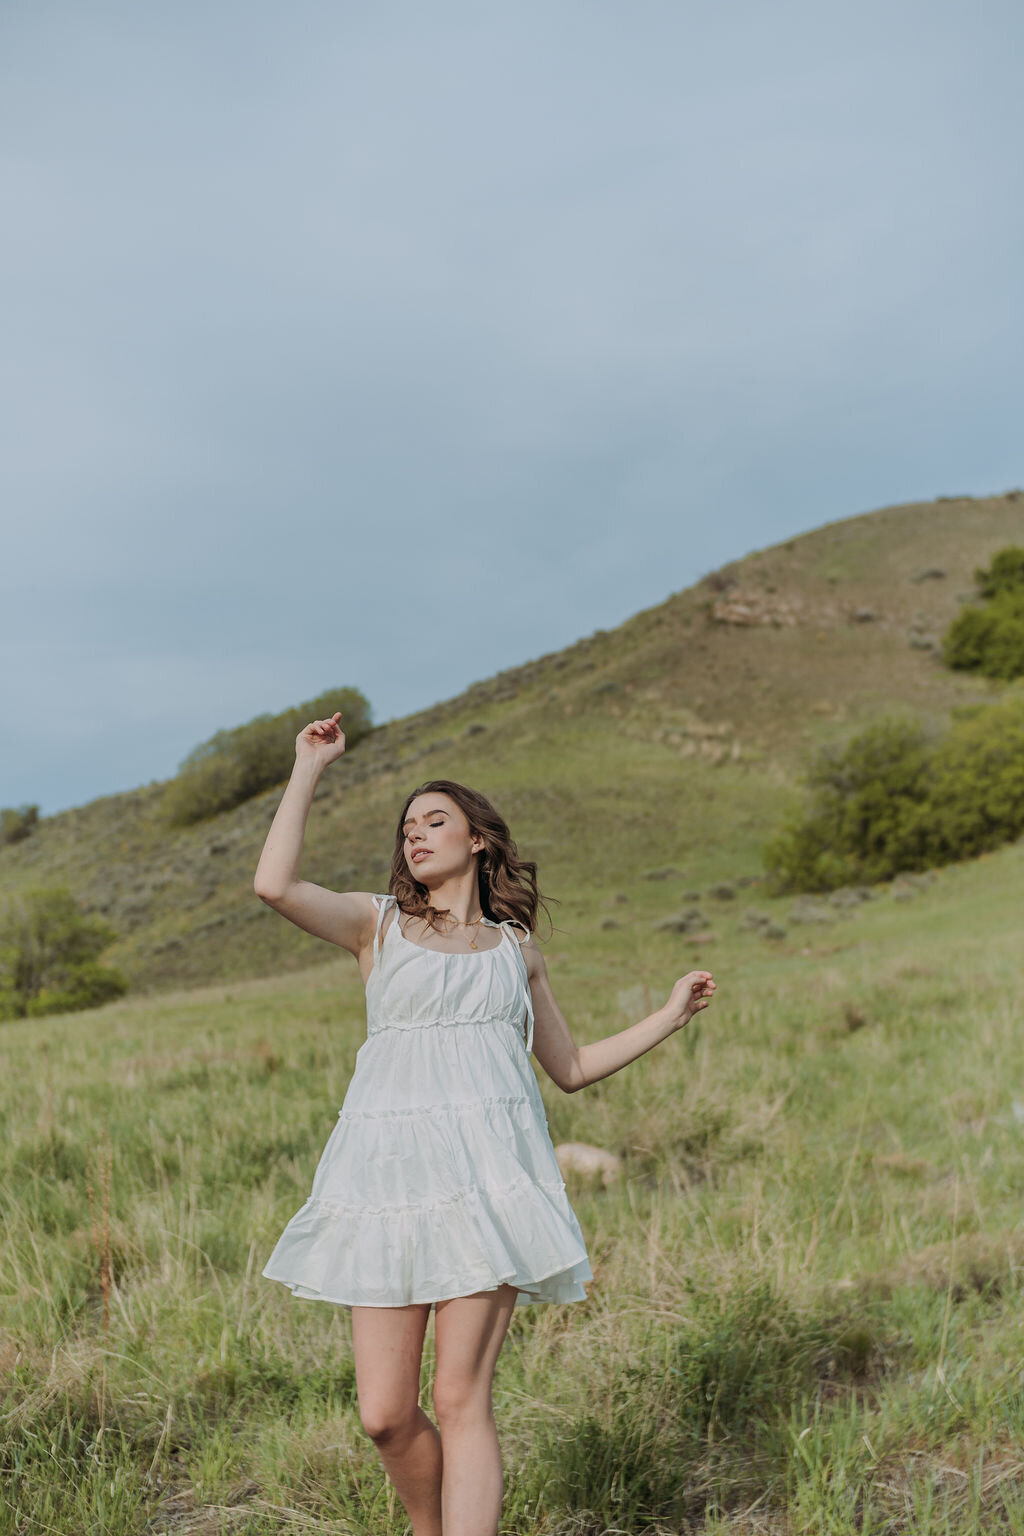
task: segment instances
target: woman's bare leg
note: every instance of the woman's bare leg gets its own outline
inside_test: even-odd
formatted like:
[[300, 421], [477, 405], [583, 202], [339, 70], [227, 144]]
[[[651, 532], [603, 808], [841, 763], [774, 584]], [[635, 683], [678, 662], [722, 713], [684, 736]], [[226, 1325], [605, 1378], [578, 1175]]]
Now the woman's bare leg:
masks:
[[492, 1290], [436, 1303], [435, 1312], [436, 1372], [433, 1399], [443, 1447], [442, 1518], [444, 1536], [496, 1536], [500, 1519], [503, 1489], [503, 1469], [492, 1403], [492, 1385], [495, 1366], [514, 1309], [517, 1292], [516, 1286], [504, 1285]]
[[431, 1305], [415, 1304], [402, 1307], [352, 1307], [352, 1332], [360, 1416], [364, 1429], [374, 1442], [389, 1477], [409, 1517], [414, 1536], [442, 1536], [441, 1494], [442, 1474], [441, 1442], [437, 1429], [419, 1406], [419, 1385], [423, 1342]]

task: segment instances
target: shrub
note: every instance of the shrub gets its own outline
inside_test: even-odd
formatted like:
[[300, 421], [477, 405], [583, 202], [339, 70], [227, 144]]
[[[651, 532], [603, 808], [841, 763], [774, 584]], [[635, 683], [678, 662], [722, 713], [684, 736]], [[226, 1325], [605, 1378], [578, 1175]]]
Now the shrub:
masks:
[[986, 606], [966, 609], [954, 619], [943, 638], [942, 648], [944, 663], [952, 669], [978, 671], [993, 678], [1010, 679], [1024, 675], [1024, 547], [1010, 546], [994, 555], [990, 568], [977, 570], [974, 574]]
[[28, 837], [38, 824], [39, 805], [24, 805], [19, 808], [0, 808], [0, 843], [7, 845], [16, 843]]
[[774, 892], [831, 890], [841, 886], [889, 879], [902, 871], [918, 870], [977, 855], [1018, 837], [1024, 830], [1024, 697], [959, 714], [945, 736], [932, 741], [918, 724], [894, 717], [876, 723], [841, 748], [821, 752], [808, 772], [809, 805], [779, 830], [763, 849], [770, 887]]
[[119, 971], [97, 964], [97, 958], [117, 936], [105, 920], [81, 912], [70, 892], [60, 888], [40, 888], [9, 899], [0, 921], [0, 1019], [75, 1011], [97, 1006], [125, 993], [129, 984]]
[[1024, 546], [1008, 546], [996, 553], [989, 568], [976, 570], [975, 578], [983, 598], [992, 598], [1006, 591], [1024, 592]]
[[987, 851], [1017, 837], [1024, 829], [1024, 699], [1017, 697], [1003, 703], [962, 714], [932, 754], [929, 772], [929, 790], [924, 821], [924, 843], [928, 865], [941, 864]]
[[357, 689], [340, 688], [274, 715], [264, 714], [243, 725], [220, 731], [195, 749], [183, 760], [177, 777], [168, 784], [163, 801], [164, 813], [173, 825], [188, 825], [224, 812], [288, 778], [293, 764], [295, 736], [310, 720], [329, 717], [340, 710], [348, 749], [372, 730], [370, 704]]
[[877, 882], [900, 870], [923, 867], [924, 851], [919, 823], [920, 806], [924, 800], [930, 751], [925, 731], [913, 721], [893, 716], [875, 723], [842, 748], [826, 748], [815, 758], [806, 776], [811, 805], [784, 824], [766, 845], [763, 854], [771, 891], [828, 891], [846, 885]]

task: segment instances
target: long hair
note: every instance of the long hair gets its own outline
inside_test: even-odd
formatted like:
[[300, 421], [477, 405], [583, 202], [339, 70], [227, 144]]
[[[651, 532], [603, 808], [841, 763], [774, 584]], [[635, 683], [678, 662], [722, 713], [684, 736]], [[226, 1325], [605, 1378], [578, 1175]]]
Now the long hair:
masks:
[[431, 906], [427, 887], [414, 879], [404, 856], [404, 823], [413, 799], [425, 794], [440, 793], [450, 797], [466, 815], [472, 833], [482, 838], [485, 845], [477, 857], [479, 895], [483, 914], [492, 921], [511, 920], [532, 931], [541, 906], [551, 922], [547, 904], [538, 887], [536, 863], [521, 858], [506, 822], [482, 794], [453, 780], [437, 779], [422, 784], [407, 796], [399, 816], [388, 889], [403, 912], [423, 919], [433, 928], [448, 911]]

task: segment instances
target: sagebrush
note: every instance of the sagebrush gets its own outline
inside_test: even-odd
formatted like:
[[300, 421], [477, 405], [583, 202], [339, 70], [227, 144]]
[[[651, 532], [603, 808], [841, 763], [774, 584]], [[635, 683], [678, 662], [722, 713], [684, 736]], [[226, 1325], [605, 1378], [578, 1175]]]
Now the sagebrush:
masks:
[[98, 1006], [124, 994], [129, 987], [126, 978], [115, 968], [99, 964], [99, 957], [117, 938], [116, 930], [102, 918], [82, 912], [70, 892], [62, 888], [37, 888], [8, 899], [0, 919], [0, 1019], [71, 1012]]
[[288, 778], [294, 762], [296, 734], [313, 719], [327, 718], [340, 710], [348, 750], [371, 731], [371, 708], [365, 696], [354, 688], [338, 688], [276, 714], [261, 714], [246, 724], [220, 731], [196, 748], [183, 760], [177, 776], [168, 783], [164, 796], [164, 811], [172, 825], [186, 826], [227, 811]]
[[888, 715], [857, 734], [843, 747], [820, 750], [807, 772], [808, 802], [764, 845], [764, 860], [773, 892], [833, 890], [844, 886], [888, 880], [901, 873], [924, 870], [989, 851], [1024, 834], [1024, 695], [1015, 695], [997, 704], [960, 710], [945, 734], [931, 733], [917, 721], [901, 715]]
[[1024, 547], [1009, 546], [996, 553], [989, 567], [975, 571], [975, 577], [984, 605], [967, 608], [954, 619], [943, 638], [943, 660], [951, 669], [975, 671], [990, 677], [1007, 680], [1024, 676]]

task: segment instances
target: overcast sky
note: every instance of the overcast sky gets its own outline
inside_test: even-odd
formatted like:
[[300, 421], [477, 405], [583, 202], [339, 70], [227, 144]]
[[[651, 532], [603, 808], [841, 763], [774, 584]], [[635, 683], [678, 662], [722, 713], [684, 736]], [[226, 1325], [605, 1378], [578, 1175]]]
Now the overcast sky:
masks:
[[451, 695], [472, 681], [617, 623], [746, 551], [872, 507], [954, 493], [990, 494], [1024, 482], [1022, 435], [1024, 15], [1018, 0], [851, 0], [847, 3], [684, 0], [349, 4], [343, 0], [156, 5], [3, 0], [0, 10], [0, 188], [4, 202], [0, 595], [0, 806], [36, 801], [45, 813], [172, 774], [187, 751], [216, 730], [346, 684], [363, 688], [379, 722]]

